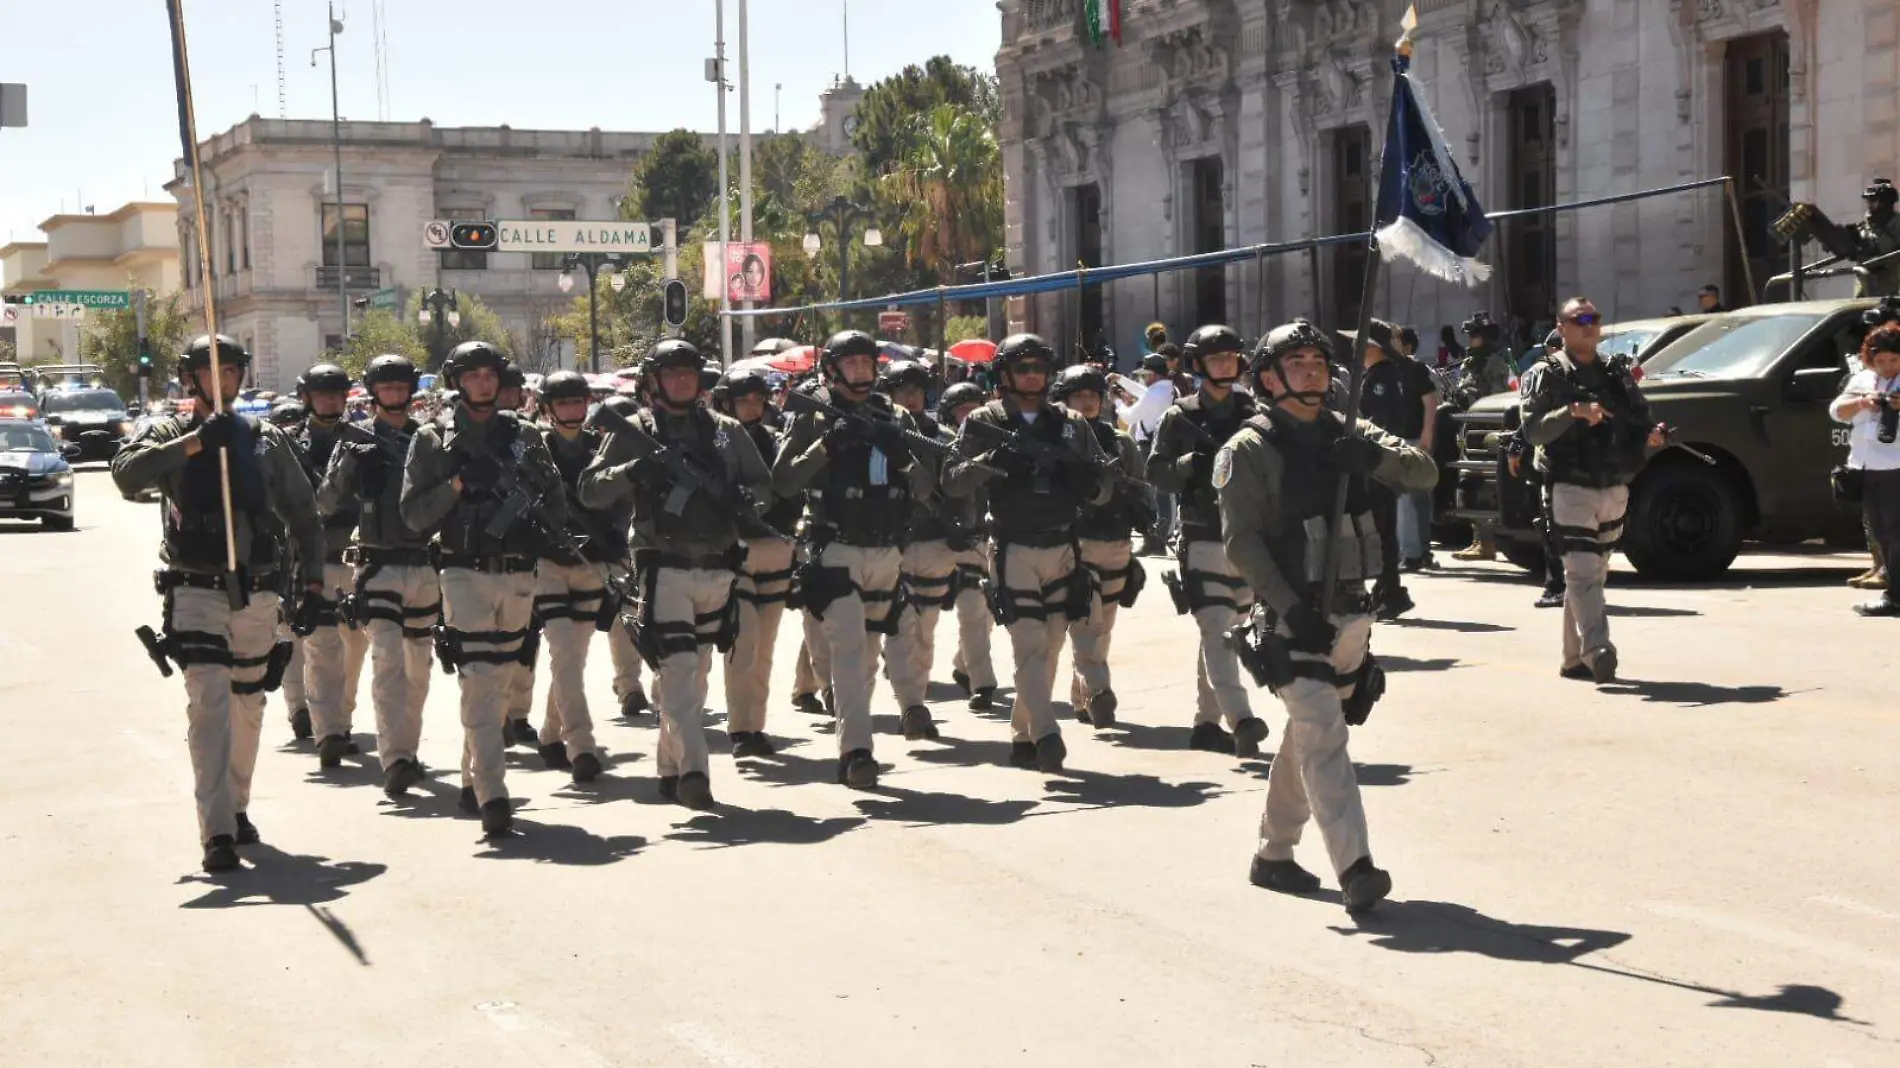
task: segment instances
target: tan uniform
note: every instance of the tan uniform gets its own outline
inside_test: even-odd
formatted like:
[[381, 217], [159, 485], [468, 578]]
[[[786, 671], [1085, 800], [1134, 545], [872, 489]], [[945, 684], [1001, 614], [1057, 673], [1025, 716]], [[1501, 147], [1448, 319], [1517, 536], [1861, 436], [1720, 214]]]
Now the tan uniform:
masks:
[[[348, 738], [353, 732], [353, 717], [363, 663], [369, 648], [369, 636], [365, 631], [326, 620], [302, 640], [300, 649], [304, 675], [304, 691], [307, 696], [315, 736], [320, 739], [333, 734]], [[338, 590], [348, 591], [354, 584], [354, 570], [341, 562], [324, 564], [323, 571], [325, 597], [334, 600]]]
[[[885, 638], [895, 633], [898, 622], [902, 551], [899, 546], [911, 501], [928, 496], [934, 486], [933, 474], [925, 463], [895, 464], [880, 450], [861, 442], [835, 472], [824, 439], [831, 417], [805, 412], [795, 419], [772, 470], [773, 488], [782, 498], [807, 492], [812, 512], [817, 568], [823, 570], [828, 594], [802, 589], [806, 615], [817, 621], [829, 659], [829, 673], [820, 673], [822, 654], [809, 646], [814, 681], [828, 678], [833, 695], [840, 756], [873, 748], [870, 706], [879, 651]], [[866, 402], [910, 432], [916, 428], [909, 414], [876, 395]], [[814, 605], [814, 596], [829, 597], [828, 603]], [[865, 478], [849, 473], [859, 469], [870, 474]]]
[[[478, 805], [505, 798], [506, 690], [518, 667], [532, 615], [534, 558], [542, 538], [527, 515], [517, 517], [500, 538], [485, 532], [489, 521], [506, 505], [494, 494], [467, 485], [459, 495], [453, 485], [466, 451], [461, 435], [480, 435], [478, 448], [513, 468], [517, 477], [544, 486], [558, 486], [560, 475], [538, 430], [501, 411], [480, 422], [460, 405], [451, 414], [416, 431], [404, 472], [400, 512], [412, 530], [435, 529], [441, 550], [444, 626], [457, 654], [461, 720], [464, 730], [464, 785], [472, 787]], [[566, 500], [558, 493], [543, 497], [552, 522], [566, 522]], [[505, 448], [495, 443], [511, 435], [513, 441]], [[449, 432], [457, 437], [452, 447], [444, 444]]]
[[[1104, 504], [1113, 493], [1113, 482], [1098, 475], [1079, 485], [1067, 470], [1046, 470], [1004, 449], [991, 451], [970, 434], [969, 421], [982, 421], [1014, 431], [1024, 430], [1074, 452], [1086, 466], [1099, 469], [1108, 461], [1086, 420], [1047, 403], [1037, 410], [1033, 425], [999, 399], [969, 414], [948, 459], [944, 479], [945, 493], [968, 497], [986, 486], [994, 540], [990, 577], [1013, 652], [1015, 693], [1011, 719], [1012, 740], [1018, 743], [1036, 742], [1060, 731], [1050, 703], [1058, 657], [1071, 619], [1091, 616], [1097, 600], [1092, 590], [1078, 586], [1074, 525], [1083, 504]], [[983, 469], [1007, 463], [1005, 480]]]
[[[119, 450], [111, 464], [115, 485], [127, 497], [154, 486], [160, 490], [166, 529], [160, 555], [167, 569], [164, 629], [181, 664], [188, 701], [187, 741], [192, 761], [200, 843], [237, 832], [236, 815], [248, 812], [252, 776], [261, 732], [265, 676], [276, 639], [280, 597], [267, 588], [251, 591], [244, 607], [232, 611], [223, 586], [225, 563], [217, 451], [208, 449], [187, 457], [187, 435], [196, 428], [177, 418], [153, 422]], [[310, 483], [292, 446], [277, 427], [245, 417], [248, 435], [235, 442], [231, 453], [232, 485], [239, 503], [234, 526], [239, 563], [258, 585], [267, 587], [280, 566], [263, 517], [268, 511], [290, 536], [300, 584], [320, 579], [325, 540]]]
[[[1364, 581], [1377, 575], [1381, 558], [1368, 495], [1360, 488], [1338, 539], [1338, 590], [1330, 621], [1337, 635], [1329, 650], [1292, 650], [1293, 678], [1277, 691], [1290, 716], [1272, 767], [1256, 855], [1270, 861], [1290, 860], [1309, 815], [1317, 821], [1336, 875], [1370, 853], [1365, 814], [1347, 744], [1349, 732], [1340, 703], [1356, 691], [1354, 674], [1367, 656], [1371, 621]], [[1262, 604], [1278, 618], [1277, 633], [1290, 634], [1284, 618], [1301, 605], [1317, 612], [1327, 522], [1337, 481], [1327, 450], [1344, 429], [1341, 417], [1322, 411], [1319, 423], [1303, 425], [1276, 412], [1271, 418], [1272, 444], [1262, 427], [1265, 416], [1251, 420], [1217, 454], [1213, 467], [1227, 555]], [[1386, 454], [1371, 477], [1404, 492], [1427, 491], [1436, 481], [1436, 470], [1429, 456], [1362, 419], [1358, 434], [1378, 444]]]
[[611, 510], [632, 500], [636, 566], [641, 570], [642, 624], [655, 673], [661, 728], [656, 766], [662, 778], [709, 771], [703, 716], [713, 649], [734, 639], [734, 590], [743, 552], [734, 515], [735, 507], [759, 509], [769, 497], [770, 473], [743, 427], [732, 418], [697, 407], [682, 415], [651, 408], [632, 417], [652, 436], [667, 446], [697, 456], [748, 497], [743, 502], [715, 501], [708, 492], [696, 491], [684, 500], [677, 516], [665, 510], [672, 484], [635, 485], [631, 475], [642, 446], [626, 435], [609, 433], [580, 481], [579, 500], [589, 508]]
[[[1134, 557], [1131, 537], [1095, 538], [1083, 533], [1078, 542], [1082, 562], [1094, 575], [1098, 600], [1089, 617], [1070, 621], [1069, 638], [1072, 645], [1071, 705], [1079, 714], [1088, 710], [1092, 695], [1112, 692], [1112, 677], [1108, 662], [1113, 628], [1132, 570], [1141, 566]], [[1139, 446], [1125, 432], [1115, 431], [1116, 462], [1130, 478], [1143, 479], [1145, 466]]]
[[958, 643], [952, 662], [953, 671], [968, 677], [972, 691], [993, 689], [997, 684], [991, 653], [991, 636], [997, 622], [985, 599], [982, 585], [989, 572], [990, 547], [987, 539], [980, 539], [969, 549], [954, 553], [958, 574], [955, 608], [958, 625]]
[[734, 594], [739, 599], [738, 632], [723, 669], [729, 732], [760, 732], [765, 728], [773, 655], [794, 569], [794, 544], [790, 539], [761, 536], [747, 540], [745, 561]]

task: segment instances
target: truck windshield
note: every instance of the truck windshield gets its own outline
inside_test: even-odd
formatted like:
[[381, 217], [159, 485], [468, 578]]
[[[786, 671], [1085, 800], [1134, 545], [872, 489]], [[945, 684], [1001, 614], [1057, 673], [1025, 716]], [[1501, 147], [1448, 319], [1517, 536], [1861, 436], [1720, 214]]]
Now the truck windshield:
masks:
[[124, 411], [124, 401], [114, 392], [109, 390], [53, 391], [43, 396], [43, 409], [49, 413], [80, 411]]
[[1719, 378], [1750, 378], [1762, 374], [1797, 341], [1826, 317], [1814, 312], [1761, 316], [1725, 316], [1705, 323], [1672, 342], [1643, 367], [1646, 376], [1676, 375]]
[[1661, 332], [1660, 328], [1628, 329], [1606, 333], [1599, 342], [1598, 349], [1599, 353], [1605, 355], [1624, 355], [1633, 360], [1639, 356]]

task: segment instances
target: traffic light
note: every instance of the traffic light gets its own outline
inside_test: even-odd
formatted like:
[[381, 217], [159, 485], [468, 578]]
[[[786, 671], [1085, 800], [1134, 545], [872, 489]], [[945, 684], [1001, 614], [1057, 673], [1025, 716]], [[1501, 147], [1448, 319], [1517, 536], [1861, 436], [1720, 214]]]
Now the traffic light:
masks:
[[499, 241], [496, 227], [490, 223], [457, 223], [452, 225], [450, 233], [450, 243], [455, 249], [472, 250], [493, 250]]
[[137, 363], [137, 373], [140, 378], [150, 378], [153, 374], [153, 359], [150, 341], [148, 337], [141, 337], [138, 342]]
[[688, 291], [685, 282], [679, 279], [671, 279], [666, 282], [663, 291], [663, 312], [666, 323], [675, 328], [683, 326], [687, 316], [688, 300]]

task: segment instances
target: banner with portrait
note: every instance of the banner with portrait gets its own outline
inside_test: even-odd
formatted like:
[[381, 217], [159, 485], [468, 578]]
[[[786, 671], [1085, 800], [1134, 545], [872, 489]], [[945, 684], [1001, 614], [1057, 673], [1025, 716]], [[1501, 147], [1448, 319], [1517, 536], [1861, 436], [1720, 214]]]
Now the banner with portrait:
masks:
[[[726, 248], [725, 267], [729, 300], [735, 305], [745, 301], [764, 304], [771, 301], [771, 279], [772, 249], [768, 242], [728, 242]], [[720, 247], [716, 241], [704, 244], [703, 297], [709, 301], [718, 301], [721, 294], [718, 270]]]

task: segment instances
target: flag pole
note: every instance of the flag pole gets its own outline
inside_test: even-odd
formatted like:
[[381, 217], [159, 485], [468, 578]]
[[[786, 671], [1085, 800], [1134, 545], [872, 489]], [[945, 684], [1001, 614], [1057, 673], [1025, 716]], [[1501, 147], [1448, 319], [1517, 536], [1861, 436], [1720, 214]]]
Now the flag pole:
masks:
[[[1356, 434], [1361, 403], [1366, 352], [1383, 255], [1375, 226], [1373, 235], [1368, 237], [1367, 258], [1349, 380], [1348, 400], [1345, 415], [1345, 434]], [[1319, 610], [1320, 619], [1329, 619], [1336, 600], [1338, 580], [1337, 569], [1340, 535], [1344, 523], [1349, 490], [1349, 477], [1343, 471], [1337, 476], [1333, 504], [1327, 529], [1328, 535], [1323, 555], [1322, 586]], [[1394, 49], [1400, 61], [1409, 61], [1412, 48], [1411, 35], [1416, 25], [1416, 14], [1408, 9], [1403, 35]], [[1387, 157], [1393, 149], [1388, 129], [1387, 143], [1381, 147], [1381, 170], [1394, 165]], [[1403, 88], [1395, 84], [1393, 108]]]
[[[209, 232], [210, 220], [206, 213], [203, 176], [195, 129], [195, 117], [191, 89], [182, 0], [166, 0], [171, 39], [180, 135], [184, 160], [189, 170], [197, 223], [196, 229], [200, 282], [207, 328], [213, 414], [223, 410], [220, 350]], [[242, 608], [249, 600], [238, 565], [235, 538], [229, 449], [219, 449], [220, 487], [223, 510], [223, 530], [226, 558], [226, 594], [233, 612]]]

